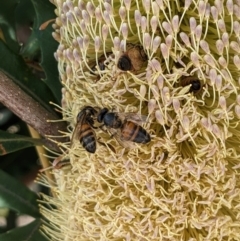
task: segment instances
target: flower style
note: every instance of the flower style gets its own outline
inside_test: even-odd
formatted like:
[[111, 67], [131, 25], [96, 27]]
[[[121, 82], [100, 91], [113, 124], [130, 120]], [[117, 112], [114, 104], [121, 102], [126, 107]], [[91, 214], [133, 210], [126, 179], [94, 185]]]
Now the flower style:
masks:
[[119, 1], [109, 0], [90, 1], [76, 0], [52, 0], [56, 7], [56, 19], [54, 37], [60, 43], [55, 55], [58, 61], [61, 80], [64, 87], [62, 104], [64, 119], [69, 122], [69, 135], [71, 139], [78, 113], [84, 106], [103, 107], [121, 112], [135, 112], [148, 117], [144, 127], [151, 136], [151, 142], [147, 144], [135, 144], [129, 148], [125, 148], [107, 132], [101, 129], [96, 129], [97, 147], [95, 154], [90, 154], [77, 142], [63, 144], [68, 150], [66, 157], [70, 159], [71, 168], [56, 170], [57, 186], [53, 187], [57, 197], [45, 197], [45, 201], [55, 205], [56, 209], [47, 209], [42, 206], [42, 212], [51, 222], [43, 227], [45, 232], [52, 240], [80, 241], [85, 240], [149, 240], [193, 241], [228, 240], [240, 240], [240, 96], [239, 92], [240, 74], [240, 0], [186, 1], [146, 0], [139, 1], [123, 0]]

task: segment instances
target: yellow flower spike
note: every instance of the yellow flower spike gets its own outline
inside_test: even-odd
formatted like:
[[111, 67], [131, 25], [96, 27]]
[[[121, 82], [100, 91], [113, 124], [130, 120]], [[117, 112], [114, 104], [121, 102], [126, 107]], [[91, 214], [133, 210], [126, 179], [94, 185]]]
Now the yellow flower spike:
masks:
[[[240, 163], [240, 89], [240, 51], [239, 42], [240, 38], [239, 3], [231, 0], [186, 1], [174, 1], [150, 0], [138, 1], [54, 0], [57, 17], [53, 35], [60, 43], [55, 55], [59, 65], [59, 71], [63, 87], [63, 119], [69, 122], [69, 131], [66, 135], [72, 138], [78, 113], [85, 106], [122, 112], [136, 112], [147, 117], [146, 122], [141, 124], [151, 136], [151, 141], [146, 144], [130, 143], [128, 148], [120, 143], [103, 127], [94, 129], [98, 148], [94, 154], [89, 154], [77, 140], [62, 144], [67, 150], [62, 159], [70, 158], [70, 165], [54, 172], [56, 179], [55, 191], [57, 197], [44, 196], [45, 202], [53, 205], [56, 209], [49, 206], [42, 207], [42, 213], [50, 222], [44, 223], [43, 230], [52, 240], [80, 241], [85, 240], [156, 240], [189, 241], [240, 240]], [[94, 126], [100, 125], [94, 118]], [[142, 51], [137, 53], [132, 47]], [[45, 185], [47, 180], [43, 178]]]

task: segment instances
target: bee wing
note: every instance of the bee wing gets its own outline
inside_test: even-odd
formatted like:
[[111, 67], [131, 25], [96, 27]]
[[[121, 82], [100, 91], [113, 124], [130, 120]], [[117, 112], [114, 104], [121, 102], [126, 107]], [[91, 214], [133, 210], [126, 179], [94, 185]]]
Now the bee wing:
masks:
[[123, 137], [122, 139], [121, 130], [117, 129], [117, 130], [112, 128], [108, 128], [108, 130], [111, 135], [111, 136], [115, 138], [119, 144], [125, 148], [130, 149], [128, 148], [132, 148], [134, 147], [134, 143], [129, 141], [126, 141]]
[[114, 146], [110, 144], [105, 142], [101, 141], [100, 137], [97, 141], [99, 144], [108, 148], [113, 152], [116, 153], [116, 151], [114, 147], [112, 147]]
[[138, 113], [129, 112], [125, 112], [121, 113], [117, 112], [118, 116], [123, 120], [129, 120], [137, 124], [141, 124], [146, 122], [147, 118], [147, 116], [138, 114]]
[[85, 120], [85, 115], [80, 115], [82, 116], [78, 119], [77, 117], [77, 122], [74, 129], [71, 140], [71, 147], [72, 145], [74, 141], [74, 140], [78, 139], [79, 141], [81, 130], [82, 124]]
[[76, 140], [80, 138], [81, 123], [82, 122], [78, 122], [75, 127], [72, 135], [71, 142], [70, 146], [72, 147], [74, 140]]

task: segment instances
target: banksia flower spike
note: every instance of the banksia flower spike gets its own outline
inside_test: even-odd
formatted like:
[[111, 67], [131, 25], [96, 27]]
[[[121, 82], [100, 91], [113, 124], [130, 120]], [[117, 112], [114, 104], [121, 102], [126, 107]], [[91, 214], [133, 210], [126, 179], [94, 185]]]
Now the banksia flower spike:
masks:
[[132, 144], [129, 149], [122, 145], [108, 132], [101, 128], [94, 129], [97, 141], [96, 153], [92, 154], [86, 151], [79, 141], [63, 144], [67, 149], [65, 158], [69, 158], [71, 166], [66, 169], [54, 170], [58, 185], [54, 188], [57, 197], [44, 197], [47, 202], [54, 205], [55, 209], [42, 208], [42, 213], [50, 222], [44, 225], [44, 231], [53, 241], [64, 240], [74, 241], [91, 240], [162, 240], [181, 241], [240, 240], [240, 95], [239, 91], [240, 77], [240, 2], [230, 0], [200, 1], [172, 1], [152, 0], [133, 1], [129, 0], [115, 1], [52, 0], [56, 7], [56, 19], [54, 37], [60, 43], [55, 55], [58, 62], [61, 80], [64, 87], [62, 104], [64, 119], [69, 122], [69, 138], [72, 138], [79, 111], [85, 106], [99, 107], [124, 113], [128, 112], [137, 113], [148, 117], [143, 126], [151, 136], [151, 142], [144, 144]]

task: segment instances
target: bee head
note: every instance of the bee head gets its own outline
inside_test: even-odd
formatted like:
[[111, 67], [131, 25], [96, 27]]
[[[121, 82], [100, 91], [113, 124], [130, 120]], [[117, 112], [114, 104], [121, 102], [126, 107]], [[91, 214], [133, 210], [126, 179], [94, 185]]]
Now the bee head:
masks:
[[102, 123], [105, 115], [107, 114], [109, 110], [107, 108], [103, 108], [103, 110], [102, 108], [98, 114], [97, 119], [97, 121], [100, 123]]
[[81, 119], [83, 115], [88, 116], [94, 116], [98, 113], [97, 112], [93, 107], [89, 106], [85, 106], [78, 114], [77, 117], [77, 121], [78, 123]]
[[120, 58], [118, 62], [117, 67], [123, 71], [127, 71], [132, 69], [132, 65], [131, 61], [129, 57], [125, 55], [124, 55], [121, 57]]

